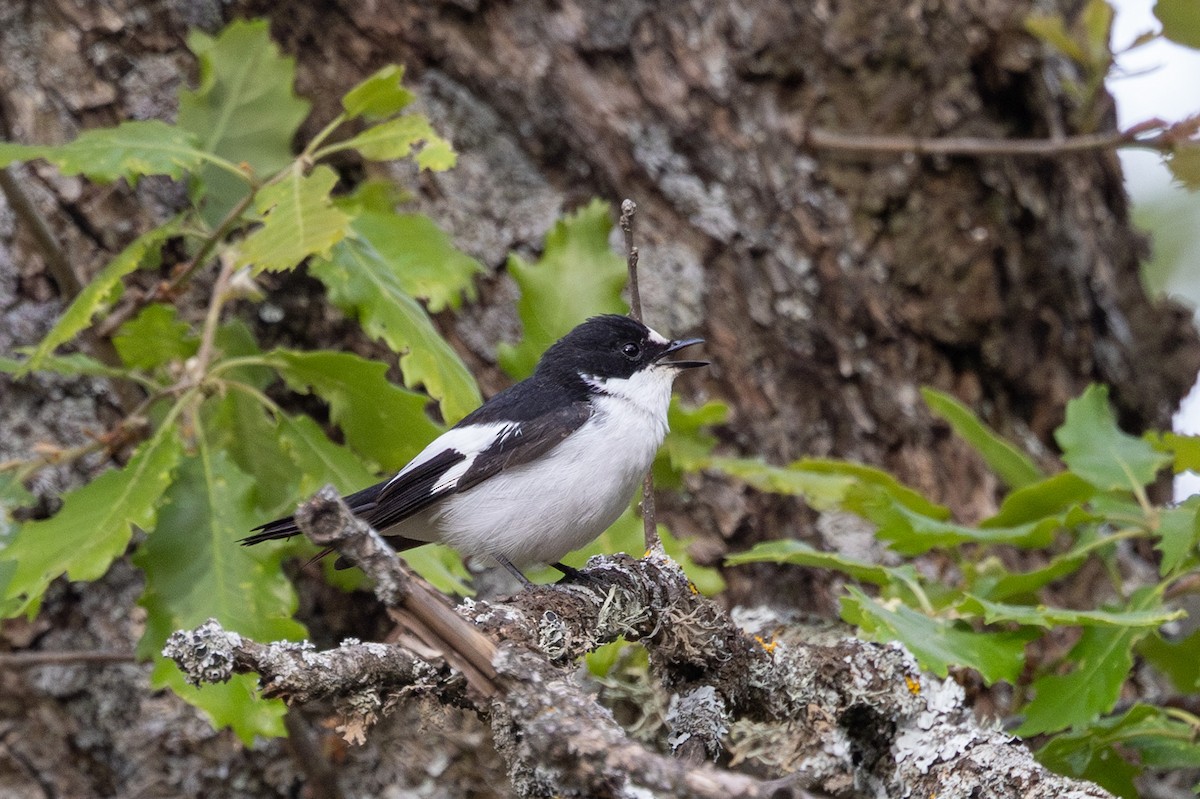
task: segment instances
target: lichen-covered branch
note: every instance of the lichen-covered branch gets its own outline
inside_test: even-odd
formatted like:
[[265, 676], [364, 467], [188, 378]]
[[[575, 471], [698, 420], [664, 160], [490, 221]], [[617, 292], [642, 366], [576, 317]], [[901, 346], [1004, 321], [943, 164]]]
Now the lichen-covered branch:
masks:
[[[354, 741], [399, 697], [417, 692], [473, 708], [488, 720], [519, 795], [729, 797], [812, 796], [808, 789], [893, 796], [911, 795], [1099, 799], [1109, 795], [1095, 786], [1046, 772], [1019, 740], [974, 722], [958, 684], [921, 673], [913, 657], [899, 645], [870, 644], [853, 638], [797, 634], [798, 626], [764, 609], [732, 616], [696, 591], [675, 564], [663, 556], [636, 560], [623, 555], [592, 558], [581, 582], [526, 591], [503, 602], [463, 602], [457, 613], [398, 560], [374, 531], [351, 515], [331, 489], [324, 489], [296, 515], [301, 529], [318, 544], [334, 547], [361, 566], [374, 581], [380, 598], [425, 645], [445, 658], [416, 654], [402, 647], [352, 642], [320, 654], [304, 643], [259, 644], [223, 630], [214, 622], [172, 636], [165, 650], [194, 682], [223, 681], [236, 672], [258, 672], [265, 694], [296, 702], [332, 697], [345, 715], [344, 734]], [[672, 696], [667, 716], [669, 746], [689, 753], [730, 751], [734, 762], [751, 761], [781, 777], [773, 782], [661, 755], [634, 741], [576, 680], [573, 665], [579, 656], [619, 636], [643, 642], [650, 654], [653, 675]]]

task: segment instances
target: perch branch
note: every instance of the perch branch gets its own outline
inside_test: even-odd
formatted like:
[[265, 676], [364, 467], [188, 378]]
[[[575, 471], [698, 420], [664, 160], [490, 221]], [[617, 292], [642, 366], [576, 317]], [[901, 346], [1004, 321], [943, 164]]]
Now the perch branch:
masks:
[[[437, 640], [446, 662], [416, 655], [401, 647], [354, 643], [320, 654], [304, 644], [256, 644], [212, 625], [172, 635], [166, 651], [194, 681], [221, 680], [236, 670], [258, 672], [265, 692], [299, 702], [318, 696], [334, 696], [348, 718], [343, 733], [358, 739], [400, 694], [424, 691], [444, 702], [469, 705], [487, 719], [519, 795], [625, 796], [641, 790], [665, 797], [811, 796], [810, 785], [839, 794], [854, 790], [871, 794], [1096, 799], [1110, 796], [1095, 786], [1049, 773], [1015, 738], [975, 723], [958, 684], [921, 674], [912, 656], [900, 646], [865, 643], [852, 638], [788, 633], [794, 625], [766, 610], [742, 613], [738, 621], [695, 590], [667, 558], [596, 557], [587, 564], [587, 584], [529, 590], [505, 602], [466, 602], [448, 618], [428, 618], [424, 606], [407, 599], [424, 590], [370, 527], [356, 520], [327, 488], [298, 513], [302, 529], [319, 544], [336, 548], [365, 568], [384, 604], [415, 614], [426, 632], [453, 628]], [[772, 783], [659, 755], [632, 740], [574, 679], [575, 657], [618, 635], [643, 642], [651, 656], [652, 673], [673, 695], [669, 744], [686, 749], [688, 741], [725, 744], [737, 761], [749, 759], [787, 777]], [[464, 682], [456, 664], [477, 658], [475, 635], [491, 644], [490, 695]]]

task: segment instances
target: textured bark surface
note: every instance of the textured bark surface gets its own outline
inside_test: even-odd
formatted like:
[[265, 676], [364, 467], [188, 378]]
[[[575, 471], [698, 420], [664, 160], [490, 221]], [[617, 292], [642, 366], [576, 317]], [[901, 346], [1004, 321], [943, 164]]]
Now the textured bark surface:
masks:
[[[1073, 69], [1020, 32], [1029, 5], [1011, 0], [880, 3], [565, 2], [542, 4], [155, 0], [13, 0], [0, 5], [0, 119], [7, 137], [23, 142], [66, 141], [80, 129], [128, 118], [173, 118], [175, 91], [195, 67], [183, 44], [189, 25], [213, 31], [235, 15], [268, 15], [274, 35], [299, 62], [299, 90], [315, 104], [303, 136], [325, 123], [346, 88], [385, 62], [405, 63], [425, 109], [461, 152], [458, 169], [435, 177], [392, 169], [460, 245], [492, 268], [480, 304], [441, 322], [492, 392], [504, 383], [494, 365], [495, 341], [514, 335], [513, 284], [500, 270], [508, 250], [533, 250], [558, 214], [593, 196], [637, 199], [647, 320], [664, 331], [705, 335], [715, 365], [707, 381], [689, 381], [697, 397], [721, 398], [734, 408], [722, 440], [728, 450], [780, 462], [803, 455], [827, 455], [879, 464], [973, 519], [993, 505], [995, 485], [972, 456], [924, 411], [917, 389], [926, 383], [952, 392], [1045, 459], [1065, 401], [1090, 381], [1108, 382], [1128, 429], [1164, 425], [1200, 366], [1200, 349], [1187, 312], [1145, 298], [1136, 271], [1144, 243], [1130, 226], [1117, 160], [1105, 152], [1050, 159], [849, 157], [804, 148], [805, 129], [929, 135], [1052, 136], [1085, 130], [1081, 118], [1112, 126], [1104, 96], [1092, 110], [1074, 107], [1061, 88]], [[304, 780], [282, 742], [245, 750], [172, 697], [149, 693], [145, 668], [77, 665], [5, 673], [0, 681], [0, 793], [7, 795], [289, 795]], [[505, 791], [503, 771], [480, 726], [434, 713], [419, 736], [414, 709], [377, 727], [366, 747], [333, 752], [345, 795], [498, 795]], [[34, 165], [17, 174], [84, 278], [133, 235], [161, 219], [181, 200], [179, 187], [154, 181], [98, 188]], [[131, 646], [139, 634], [137, 573], [123, 564], [97, 585], [56, 587], [38, 621], [2, 627], [4, 645], [52, 649]], [[816, 536], [837, 547], [844, 535], [834, 523], [819, 528], [795, 504], [755, 496], [712, 478], [700, 478], [672, 522], [710, 559], [768, 536]], [[39, 441], [71, 445], [112, 421], [115, 400], [101, 383], [42, 380], [0, 386], [4, 423], [0, 460], [25, 454]], [[0, 350], [35, 342], [62, 304], [31, 235], [0, 202]], [[768, 570], [740, 569], [729, 574], [735, 597], [770, 594], [785, 604], [830, 606], [829, 596], [807, 577], [772, 583]], [[273, 298], [290, 316], [266, 337], [344, 330], [313, 319], [303, 281], [291, 281]], [[49, 471], [34, 488], [47, 497], [81, 479], [86, 465]], [[363, 342], [313, 341], [314, 345], [363, 347]]]

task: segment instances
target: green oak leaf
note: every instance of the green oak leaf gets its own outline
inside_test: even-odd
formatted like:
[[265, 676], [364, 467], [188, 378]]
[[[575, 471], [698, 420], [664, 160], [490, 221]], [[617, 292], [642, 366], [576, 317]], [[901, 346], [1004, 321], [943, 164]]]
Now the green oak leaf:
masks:
[[27, 161], [40, 157], [54, 164], [64, 175], [83, 175], [98, 183], [107, 183], [123, 178], [135, 185], [139, 177], [147, 175], [162, 175], [177, 179], [200, 168], [206, 155], [198, 146], [198, 137], [193, 133], [157, 120], [125, 121], [112, 128], [101, 128], [85, 131], [69, 143], [55, 146], [0, 143], [0, 167], [15, 161]]
[[1200, 537], [1200, 496], [1192, 496], [1177, 507], [1158, 510], [1156, 533], [1160, 536], [1154, 547], [1161, 552], [1160, 573], [1164, 577], [1178, 569], [1188, 558], [1196, 555]]
[[842, 598], [842, 618], [849, 623], [855, 624], [866, 638], [880, 642], [899, 641], [911, 651], [921, 665], [941, 677], [946, 677], [950, 665], [962, 665], [976, 669], [988, 684], [1001, 680], [1015, 682], [1021, 673], [1024, 661], [1024, 647], [1031, 635], [1023, 632], [977, 632], [956, 622], [927, 616], [902, 604], [886, 605], [872, 599], [856, 587], [850, 586], [846, 597]]
[[463, 296], [475, 297], [474, 279], [484, 271], [479, 262], [455, 248], [449, 236], [430, 219], [423, 214], [399, 214], [363, 208], [356, 214], [353, 224], [353, 237], [362, 244], [364, 256], [383, 263], [372, 266], [377, 271], [383, 271], [386, 263], [398, 289], [409, 295], [425, 300], [433, 313], [460, 306]]
[[926, 387], [921, 389], [922, 396], [930, 409], [945, 421], [980, 454], [991, 469], [1011, 488], [1018, 489], [1041, 480], [1044, 476], [1033, 461], [1024, 453], [991, 430], [966, 406], [950, 395]]
[[144, 266], [156, 265], [161, 245], [177, 233], [178, 225], [177, 219], [141, 235], [128, 245], [87, 283], [25, 362], [22, 373], [40, 368], [43, 361], [60, 345], [72, 339], [80, 332], [89, 326], [96, 315], [112, 307], [123, 293], [123, 277]]
[[[1131, 627], [1087, 627], [1065, 659], [1074, 667], [1068, 673], [1043, 675], [1031, 685], [1035, 696], [1023, 709], [1025, 720], [1016, 732], [1024, 737], [1090, 723], [1113, 708], [1133, 664], [1132, 647], [1149, 633], [1148, 629]], [[1126, 610], [1133, 611], [1154, 609], [1160, 606], [1160, 599], [1151, 587], [1136, 591]]]
[[383, 161], [407, 158], [419, 144], [416, 160], [419, 167], [437, 171], [444, 171], [455, 166], [457, 157], [449, 142], [437, 134], [426, 117], [419, 114], [407, 114], [375, 125], [350, 138], [329, 148], [329, 152], [355, 148], [364, 158], [373, 161]]
[[[294, 93], [295, 59], [281, 56], [264, 20], [234, 20], [214, 37], [194, 29], [188, 36], [188, 46], [197, 57], [200, 82], [194, 91], [181, 91], [178, 126], [198, 136], [201, 149], [248, 168], [259, 180], [273, 175], [292, 161], [292, 139], [309, 110], [309, 104]], [[225, 170], [209, 165], [199, 171], [204, 220], [213, 228], [250, 190], [246, 182]]]
[[1063, 458], [1072, 472], [1102, 490], [1139, 488], [1152, 482], [1160, 469], [1172, 461], [1168, 455], [1156, 451], [1149, 441], [1126, 434], [1118, 428], [1115, 416], [1108, 400], [1108, 388], [1092, 384], [1077, 398], [1067, 403], [1065, 423], [1053, 433], [1063, 452]]
[[1163, 26], [1163, 35], [1172, 41], [1194, 49], [1200, 49], [1200, 5], [1193, 0], [1157, 0], [1154, 6], [1153, 12]]
[[352, 88], [342, 99], [343, 108], [349, 120], [361, 116], [380, 119], [388, 117], [398, 112], [412, 102], [414, 95], [402, 86], [404, 67], [397, 65], [389, 65], [382, 68]]
[[176, 426], [167, 423], [150, 439], [142, 444], [124, 467], [107, 471], [89, 483], [65, 495], [63, 505], [55, 517], [23, 524], [14, 538], [0, 550], [0, 560], [16, 562], [3, 597], [6, 616], [34, 608], [50, 582], [65, 573], [70, 580], [94, 580], [103, 575], [113, 560], [124, 552], [129, 543], [134, 525], [147, 530], [154, 527], [163, 494], [171, 483], [173, 473], [181, 457], [182, 450]]
[[829, 569], [842, 573], [855, 580], [884, 587], [898, 580], [901, 569], [909, 576], [916, 577], [911, 567], [887, 567], [853, 558], [834, 552], [819, 551], [806, 543], [792, 539], [765, 541], [754, 545], [750, 550], [730, 555], [725, 559], [726, 565], [733, 566], [757, 562], [785, 563], [810, 567]]
[[[196, 454], [183, 460], [175, 482], [168, 491], [154, 530], [133, 557], [145, 574], [146, 586], [139, 603], [147, 610], [146, 630], [138, 646], [140, 656], [156, 658], [154, 686], [178, 688], [183, 697], [208, 713], [216, 725], [229, 725], [247, 745], [257, 736], [281, 736], [283, 706], [280, 700], [257, 700], [245, 691], [250, 684], [240, 680], [232, 685], [185, 688], [183, 675], [159, 654], [170, 632], [194, 627], [214, 617], [226, 628], [263, 642], [302, 639], [307, 631], [292, 618], [298, 603], [294, 589], [280, 567], [281, 547], [238, 547], [236, 541], [260, 520], [255, 510], [255, 479], [241, 470], [225, 450], [211, 448], [201, 435]], [[257, 707], [263, 701], [274, 707], [268, 709]]]
[[1162, 673], [1168, 677], [1177, 690], [1186, 695], [1194, 694], [1200, 691], [1200, 657], [1196, 657], [1200, 649], [1200, 628], [1177, 640], [1167, 641], [1159, 630], [1139, 642], [1137, 649], [1138, 653]]
[[[325, 284], [330, 300], [347, 314], [356, 317], [367, 334], [382, 339], [392, 350], [400, 353], [400, 367], [409, 388], [420, 386], [441, 403], [443, 419], [454, 423], [480, 404], [481, 397], [475, 380], [458, 355], [436, 328], [424, 309], [407, 289], [403, 270], [406, 262], [387, 257], [363, 238], [352, 238], [335, 245], [328, 259], [314, 259], [309, 272]], [[454, 262], [461, 256], [448, 247], [444, 258]], [[423, 251], [429, 253], [436, 247], [424, 246]]]
[[196, 354], [199, 346], [199, 339], [193, 335], [188, 324], [179, 320], [177, 309], [171, 305], [153, 303], [148, 305], [134, 318], [122, 325], [113, 338], [113, 344], [124, 363], [132, 368], [151, 369], [168, 363], [182, 361]]
[[330, 193], [339, 178], [329, 166], [319, 165], [306, 177], [297, 166], [280, 180], [262, 189], [255, 199], [256, 208], [263, 216], [261, 226], [249, 234], [240, 245], [239, 264], [253, 265], [255, 271], [279, 271], [293, 268], [310, 255], [328, 256], [332, 248], [350, 232], [351, 218], [331, 202]]
[[393, 385], [386, 378], [387, 366], [352, 354], [326, 351], [310, 352], [275, 350], [263, 356], [293, 390], [313, 393], [329, 403], [332, 420], [340, 426], [350, 447], [376, 462], [385, 470], [399, 470], [440, 432], [424, 412], [426, 397]]
[[1060, 626], [1107, 627], [1126, 628], [1153, 628], [1186, 615], [1183, 611], [1167, 611], [1162, 609], [1109, 611], [1101, 610], [1076, 610], [1043, 606], [1006, 604], [987, 600], [968, 594], [954, 605], [953, 611], [960, 618], [980, 618], [987, 624], [1010, 622], [1022, 625], [1049, 628]]
[[1048, 517], [1057, 516], [1091, 499], [1096, 493], [1096, 487], [1071, 472], [1062, 472], [1009, 493], [1004, 499], [997, 514], [981, 522], [980, 527], [1009, 527], [1039, 521]]
[[626, 262], [609, 249], [608, 238], [612, 225], [609, 204], [597, 200], [559, 221], [546, 236], [542, 257], [532, 265], [513, 253], [509, 258], [507, 267], [522, 291], [516, 308], [523, 327], [523, 338], [515, 345], [501, 344], [498, 349], [499, 363], [506, 373], [517, 380], [530, 375], [544, 350], [588, 317], [607, 313], [624, 314], [629, 306], [620, 298], [627, 279]]

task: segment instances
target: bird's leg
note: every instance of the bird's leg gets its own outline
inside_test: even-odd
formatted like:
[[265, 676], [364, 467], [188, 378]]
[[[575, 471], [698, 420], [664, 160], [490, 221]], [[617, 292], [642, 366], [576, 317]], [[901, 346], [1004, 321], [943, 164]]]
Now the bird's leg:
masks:
[[495, 555], [494, 559], [514, 576], [523, 586], [526, 590], [538, 587], [528, 579], [512, 562], [502, 555]]
[[563, 581], [570, 580], [577, 582], [588, 583], [595, 587], [599, 587], [604, 585], [603, 580], [568, 565], [558, 562], [554, 562], [549, 565], [558, 570], [564, 575]]

